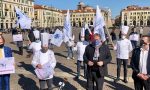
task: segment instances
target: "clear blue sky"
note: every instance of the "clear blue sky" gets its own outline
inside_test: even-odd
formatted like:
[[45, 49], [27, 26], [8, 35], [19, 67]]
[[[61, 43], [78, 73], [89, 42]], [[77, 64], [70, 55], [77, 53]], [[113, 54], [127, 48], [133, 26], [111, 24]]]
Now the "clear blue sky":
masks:
[[149, 6], [150, 8], [150, 0], [35, 0], [35, 4], [46, 5], [56, 7], [56, 8], [65, 10], [66, 8], [66, 10], [69, 9], [76, 9], [77, 6], [75, 5], [77, 5], [79, 1], [83, 1], [84, 3], [93, 7], [97, 7], [95, 6], [98, 5], [101, 7], [106, 7], [110, 8], [112, 12], [112, 16], [113, 18], [118, 15], [120, 14], [120, 10], [126, 7], [126, 6], [133, 5], [145, 6]]

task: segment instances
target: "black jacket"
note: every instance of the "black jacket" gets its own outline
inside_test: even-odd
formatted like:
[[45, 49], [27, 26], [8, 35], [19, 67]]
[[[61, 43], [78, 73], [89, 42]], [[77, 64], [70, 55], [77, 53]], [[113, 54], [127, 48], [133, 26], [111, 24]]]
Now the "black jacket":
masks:
[[[100, 57], [99, 55], [98, 61], [103, 61], [104, 63], [104, 65], [100, 67], [101, 66], [96, 65], [98, 64], [96, 62], [94, 66], [97, 66], [100, 76], [106, 76], [108, 74], [107, 65], [112, 59], [109, 47], [107, 45], [103, 44], [99, 49]], [[95, 50], [95, 47], [91, 44], [87, 46], [85, 50], [84, 57], [83, 55], [85, 63], [89, 63], [87, 62], [90, 61], [94, 62], [93, 59], [94, 54]], [[90, 73], [93, 67], [87, 66], [88, 73]]]
[[33, 31], [30, 31], [28, 35], [30, 41], [33, 42], [35, 41], [35, 37]]
[[[133, 52], [131, 60], [130, 65], [133, 70], [132, 76], [134, 80], [135, 79], [137, 78], [137, 74], [140, 72], [139, 67], [140, 57], [141, 49], [139, 46], [137, 49], [136, 47], [133, 51]], [[148, 53], [147, 64], [147, 74], [150, 75], [150, 49]]]

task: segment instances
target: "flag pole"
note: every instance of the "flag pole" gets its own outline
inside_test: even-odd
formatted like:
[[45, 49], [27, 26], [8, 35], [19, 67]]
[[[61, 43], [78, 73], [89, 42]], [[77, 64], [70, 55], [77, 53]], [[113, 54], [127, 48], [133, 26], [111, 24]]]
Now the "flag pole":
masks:
[[108, 29], [106, 25], [104, 27], [108, 35], [110, 41], [113, 47], [115, 47], [115, 46], [110, 35], [110, 31], [109, 33]]

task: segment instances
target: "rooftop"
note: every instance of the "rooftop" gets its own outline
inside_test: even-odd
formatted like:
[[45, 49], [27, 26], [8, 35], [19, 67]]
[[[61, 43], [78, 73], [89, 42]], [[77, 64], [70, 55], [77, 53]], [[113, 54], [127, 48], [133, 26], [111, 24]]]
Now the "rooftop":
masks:
[[130, 5], [132, 6], [128, 6], [124, 9], [122, 10], [125, 11], [130, 11], [143, 10], [150, 10], [150, 7], [141, 7], [137, 5]]
[[61, 12], [63, 11], [56, 8], [43, 5], [34, 5], [34, 9], [38, 9], [49, 10], [59, 12], [63, 13]]

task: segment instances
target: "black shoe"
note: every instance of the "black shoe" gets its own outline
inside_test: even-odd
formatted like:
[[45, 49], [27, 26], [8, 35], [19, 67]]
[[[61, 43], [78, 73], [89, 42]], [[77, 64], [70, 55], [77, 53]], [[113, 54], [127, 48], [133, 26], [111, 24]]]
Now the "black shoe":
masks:
[[116, 83], [121, 79], [118, 78], [113, 81]]
[[73, 79], [78, 80], [79, 80], [79, 76], [77, 76]]
[[127, 79], [124, 79], [123, 81], [124, 83], [128, 83]]

